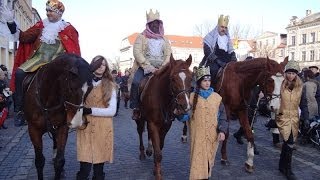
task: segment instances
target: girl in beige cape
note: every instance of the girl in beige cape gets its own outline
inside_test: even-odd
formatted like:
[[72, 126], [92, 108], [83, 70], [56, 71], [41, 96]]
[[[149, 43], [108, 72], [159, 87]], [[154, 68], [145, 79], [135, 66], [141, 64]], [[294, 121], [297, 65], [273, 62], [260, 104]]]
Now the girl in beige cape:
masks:
[[190, 129], [190, 158], [191, 162], [190, 167], [190, 180], [201, 179], [208, 179], [211, 175], [212, 168], [214, 164], [215, 157], [219, 143], [219, 142], [224, 140], [228, 125], [224, 106], [221, 100], [222, 100], [221, 96], [213, 91], [213, 88], [210, 87], [211, 82], [210, 69], [202, 67], [204, 68], [199, 68], [196, 72], [196, 87], [195, 92], [191, 93], [190, 98], [190, 102], [193, 107], [192, 114], [191, 118], [188, 124]]
[[113, 126], [112, 117], [116, 114], [117, 98], [115, 84], [106, 59], [102, 56], [98, 55], [91, 61], [90, 67], [94, 75], [92, 84], [93, 86], [85, 101], [85, 108], [83, 109], [83, 113], [86, 117], [88, 122], [86, 129], [77, 129], [77, 157], [80, 162], [80, 170], [77, 174], [77, 180], [88, 179], [93, 163], [93, 179], [104, 179], [105, 175], [103, 168], [105, 162], [109, 162], [112, 163], [113, 159]]

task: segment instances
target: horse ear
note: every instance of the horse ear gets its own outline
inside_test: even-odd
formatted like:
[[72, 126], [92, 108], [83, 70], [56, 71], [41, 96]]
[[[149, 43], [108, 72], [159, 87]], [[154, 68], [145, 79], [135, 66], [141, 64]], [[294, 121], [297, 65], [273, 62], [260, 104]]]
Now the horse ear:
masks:
[[170, 59], [170, 64], [175, 62], [175, 60], [172, 53], [171, 52]]
[[280, 63], [281, 66], [284, 71], [286, 65], [288, 62], [288, 56], [286, 56], [283, 62]]
[[186, 62], [188, 66], [189, 68], [192, 62], [192, 55], [190, 54], [187, 60], [186, 61]]

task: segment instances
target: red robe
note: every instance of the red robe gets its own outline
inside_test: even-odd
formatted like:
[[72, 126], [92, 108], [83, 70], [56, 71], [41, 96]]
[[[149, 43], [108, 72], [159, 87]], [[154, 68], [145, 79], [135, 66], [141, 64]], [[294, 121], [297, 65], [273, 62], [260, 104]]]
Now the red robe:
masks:
[[[10, 87], [11, 91], [15, 91], [15, 75], [16, 69], [34, 54], [39, 47], [41, 42], [40, 41], [41, 34], [44, 27], [42, 21], [38, 21], [35, 25], [24, 32], [20, 31], [19, 41], [19, 45], [14, 62], [13, 70], [12, 71], [12, 75], [10, 83]], [[59, 33], [59, 37], [66, 52], [68, 53], [72, 53], [80, 56], [80, 49], [77, 30], [70, 24], [70, 25], [60, 32]]]

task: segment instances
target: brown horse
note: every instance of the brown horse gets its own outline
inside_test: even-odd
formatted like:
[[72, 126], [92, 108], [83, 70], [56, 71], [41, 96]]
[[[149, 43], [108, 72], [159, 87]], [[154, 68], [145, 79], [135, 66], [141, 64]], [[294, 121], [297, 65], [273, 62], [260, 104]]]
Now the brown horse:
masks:
[[145, 122], [147, 122], [147, 128], [148, 132], [149, 144], [146, 154], [151, 157], [152, 153], [152, 145], [154, 152], [154, 174], [157, 179], [162, 179], [161, 172], [162, 148], [163, 150], [165, 137], [170, 128], [175, 117], [175, 115], [179, 115], [188, 111], [191, 107], [189, 103], [189, 93], [191, 88], [192, 74], [189, 70], [192, 60], [191, 54], [186, 61], [180, 60], [175, 60], [171, 54], [170, 63], [169, 63], [153, 74], [145, 84], [141, 94], [141, 101], [140, 106], [141, 114], [141, 118], [136, 121], [137, 125], [137, 130], [139, 135], [140, 145], [140, 160], [145, 159], [143, 140], [142, 135], [144, 130]]
[[[285, 60], [279, 64], [275, 61], [270, 59], [268, 58], [257, 58], [249, 61], [237, 62], [232, 62], [227, 65], [218, 79], [218, 81], [215, 86], [215, 90], [222, 96], [222, 99], [226, 109], [228, 120], [230, 120], [231, 114], [236, 115], [239, 119], [241, 127], [243, 127], [246, 139], [248, 140], [247, 151], [248, 158], [245, 163], [245, 167], [247, 172], [253, 172], [253, 161], [254, 153], [253, 149], [254, 143], [254, 139], [253, 134], [250, 127], [248, 117], [248, 102], [251, 94], [251, 90], [256, 86], [259, 85], [265, 96], [270, 99], [275, 88], [275, 80], [279, 78], [283, 78], [282, 76], [284, 68], [288, 61], [288, 58], [285, 58]], [[228, 164], [226, 148], [228, 135], [229, 133], [228, 131], [226, 138], [223, 142], [221, 150], [222, 156], [221, 162], [224, 164]]]
[[43, 148], [42, 135], [47, 132], [51, 133], [57, 153], [54, 159], [55, 179], [60, 179], [61, 174], [65, 162], [64, 153], [67, 140], [69, 127], [77, 127], [83, 125], [82, 116], [82, 106], [84, 94], [87, 89], [87, 81], [90, 82], [90, 78], [92, 74], [89, 69], [89, 65], [85, 60], [78, 56], [69, 54], [63, 54], [44, 66], [38, 70], [25, 90], [24, 109], [25, 117], [28, 123], [29, 135], [35, 150], [35, 165], [37, 169], [38, 179], [43, 179], [43, 168], [45, 163], [45, 159], [42, 152]]

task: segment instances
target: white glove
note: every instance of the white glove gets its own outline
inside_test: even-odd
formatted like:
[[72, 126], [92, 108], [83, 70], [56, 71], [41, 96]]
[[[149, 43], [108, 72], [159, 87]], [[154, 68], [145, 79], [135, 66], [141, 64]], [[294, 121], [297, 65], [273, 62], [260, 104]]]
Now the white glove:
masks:
[[144, 69], [144, 75], [155, 72], [157, 70], [154, 66], [150, 65], [146, 65], [143, 69]]
[[14, 15], [13, 10], [11, 10], [6, 6], [1, 6], [0, 9], [0, 14], [2, 19], [6, 22], [13, 22], [14, 20]]

